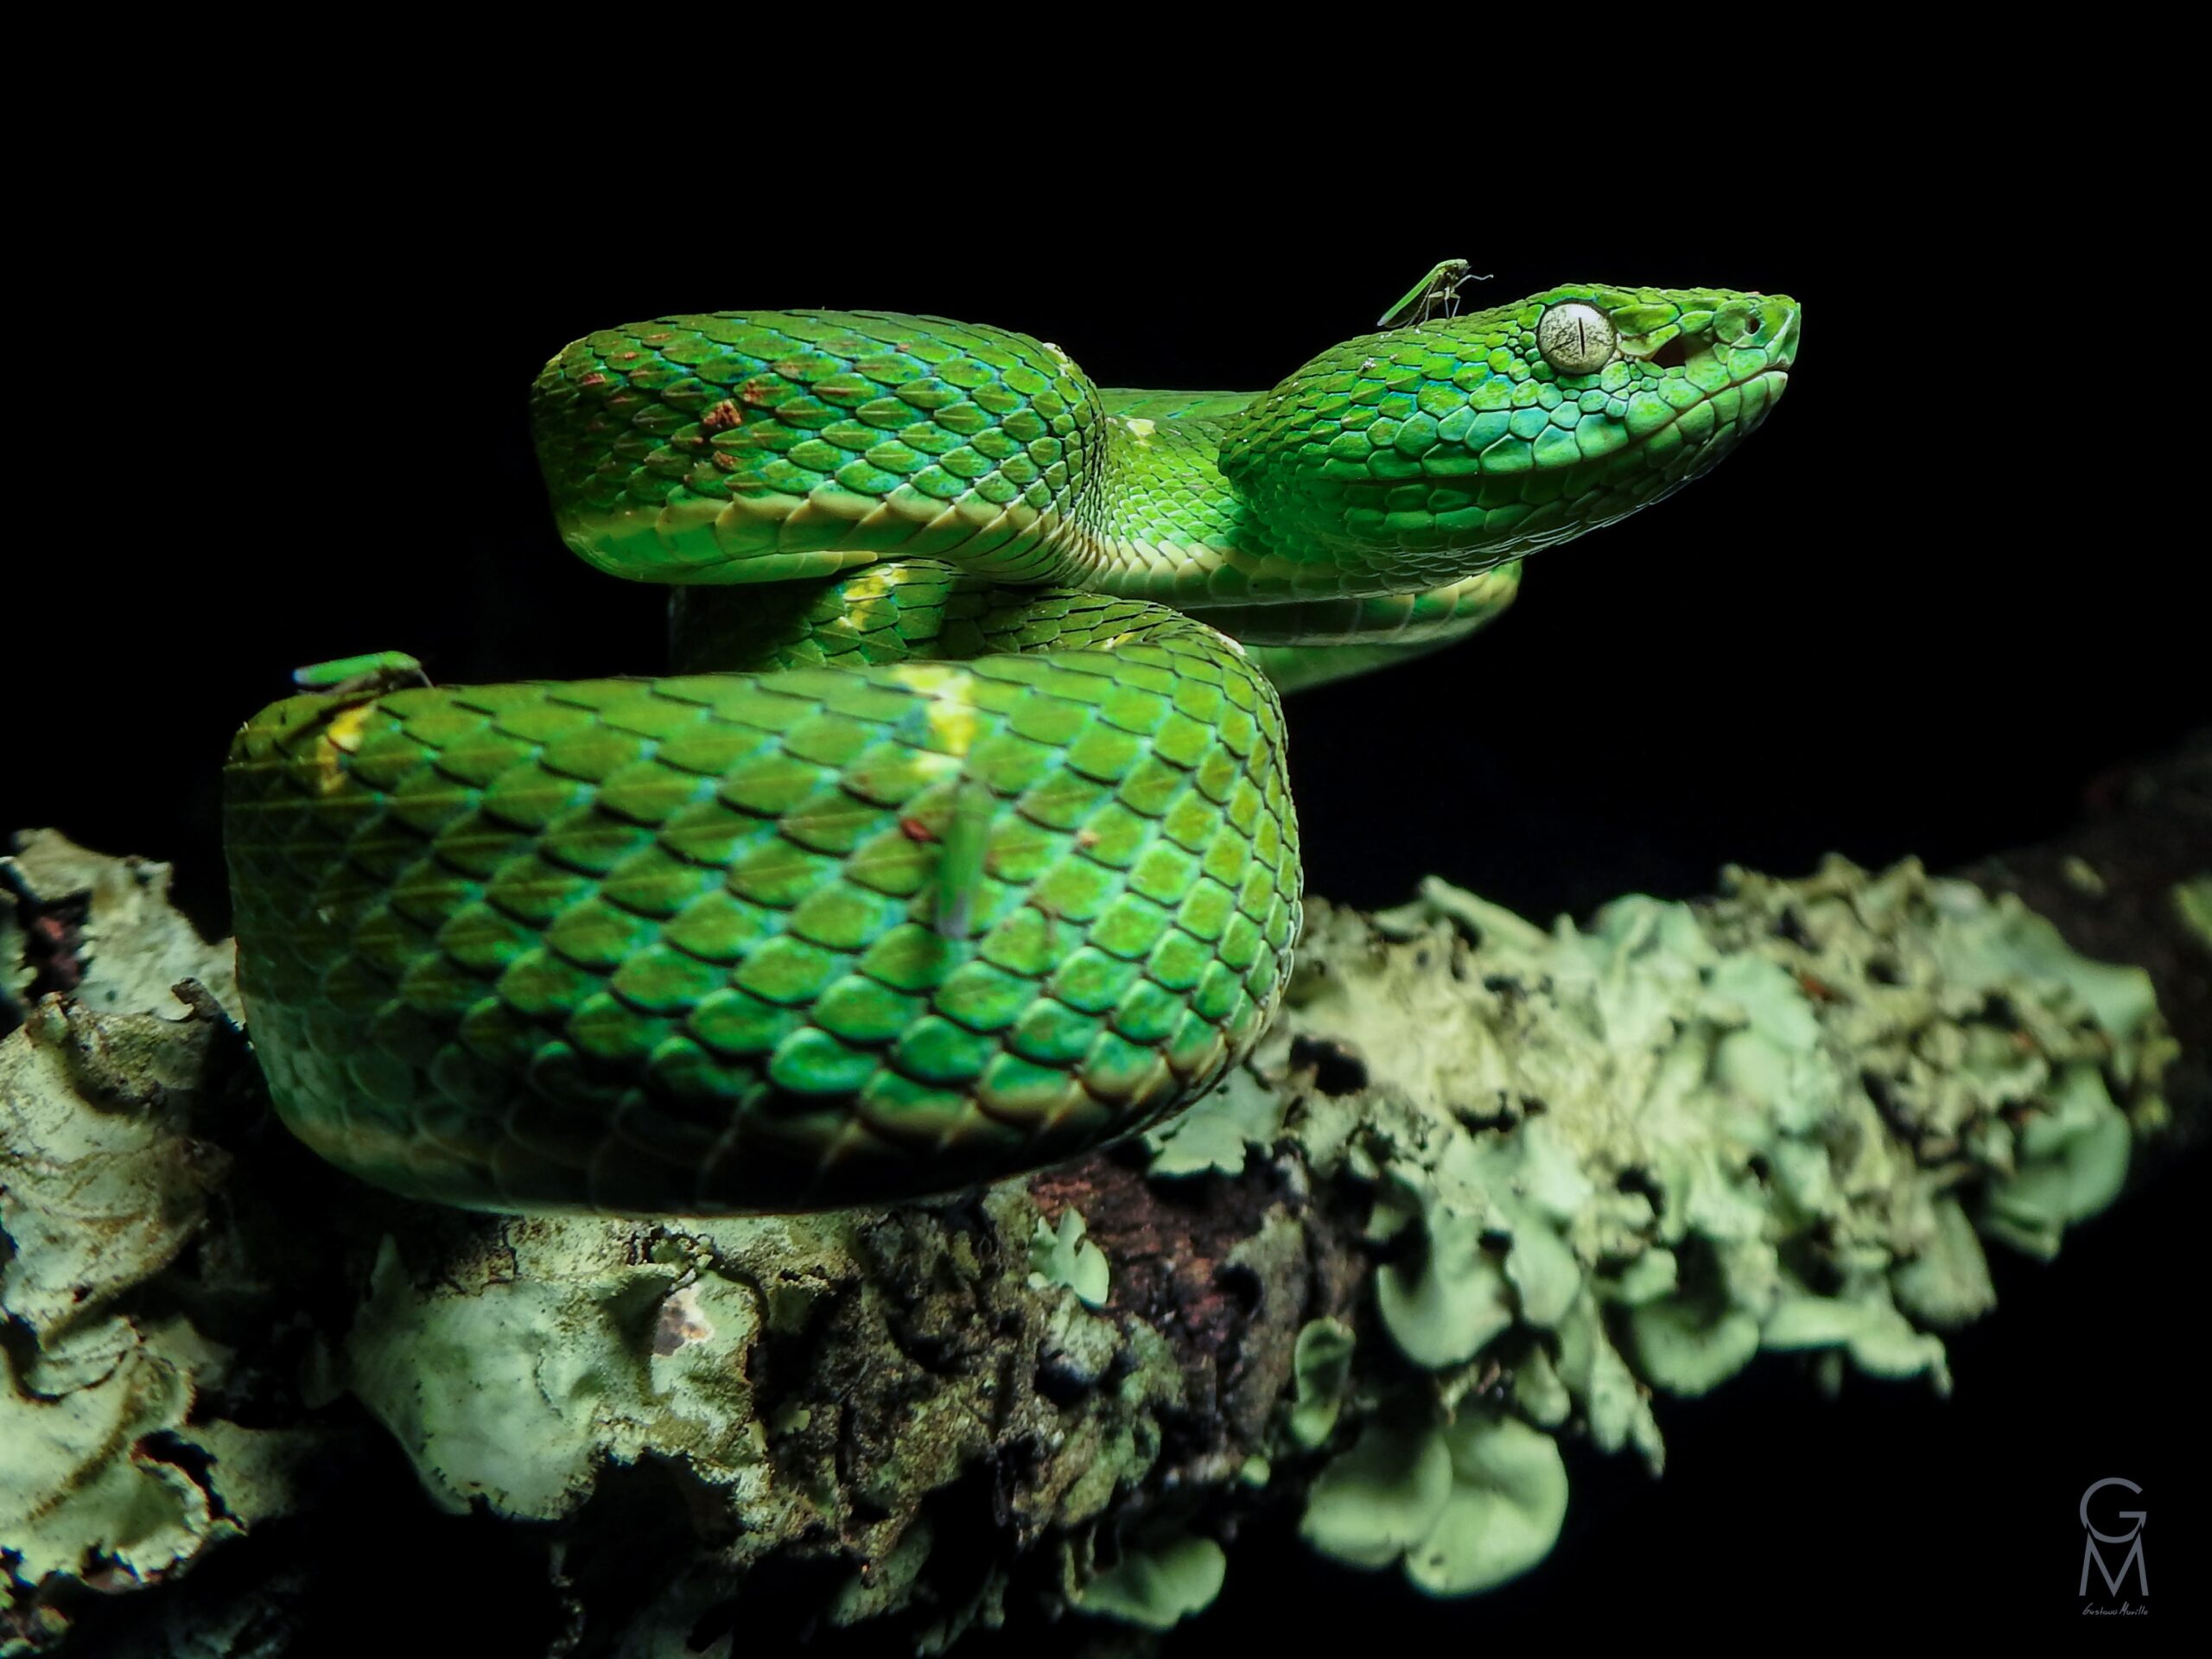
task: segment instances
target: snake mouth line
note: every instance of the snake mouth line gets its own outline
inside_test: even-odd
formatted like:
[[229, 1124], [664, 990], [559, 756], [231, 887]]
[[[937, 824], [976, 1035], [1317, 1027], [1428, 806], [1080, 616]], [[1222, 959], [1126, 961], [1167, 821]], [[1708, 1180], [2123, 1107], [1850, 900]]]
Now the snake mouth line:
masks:
[[1675, 427], [1694, 409], [1712, 404], [1724, 391], [1739, 391], [1752, 384], [1770, 380], [1776, 382], [1764, 404], [1745, 426], [1740, 411], [1728, 424], [1740, 429], [1736, 435], [1740, 437], [1763, 423], [1772, 410], [1775, 402], [1787, 389], [1789, 376], [1788, 368], [1767, 365], [1739, 378], [1734, 378], [1696, 403], [1674, 411], [1669, 419], [1644, 433], [1633, 437], [1621, 453], [1631, 453], [1647, 448], [1660, 435]]

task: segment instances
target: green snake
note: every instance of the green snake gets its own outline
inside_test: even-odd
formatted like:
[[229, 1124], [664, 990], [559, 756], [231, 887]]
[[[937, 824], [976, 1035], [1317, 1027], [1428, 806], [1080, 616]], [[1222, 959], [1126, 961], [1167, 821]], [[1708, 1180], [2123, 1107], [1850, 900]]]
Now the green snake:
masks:
[[226, 835], [249, 1027], [281, 1120], [324, 1158], [397, 1192], [480, 1209], [669, 1215], [787, 1211], [945, 1193], [1039, 1167], [1151, 1126], [1207, 1092], [1251, 1049], [1281, 998], [1300, 927], [1301, 880], [1278, 692], [1397, 660], [1471, 632], [1512, 598], [1521, 556], [1625, 516], [1707, 470], [1766, 416], [1787, 383], [1800, 312], [1785, 296], [1570, 284], [1497, 308], [1452, 315], [1447, 283], [1409, 295], [1403, 323], [1337, 345], [1259, 395], [1098, 391], [1058, 347], [1008, 330], [889, 313], [753, 312], [673, 316], [589, 334], [551, 359], [534, 388], [535, 439], [562, 538], [601, 569], [677, 587], [676, 676], [435, 688], [376, 671], [315, 673], [237, 734], [226, 773]]

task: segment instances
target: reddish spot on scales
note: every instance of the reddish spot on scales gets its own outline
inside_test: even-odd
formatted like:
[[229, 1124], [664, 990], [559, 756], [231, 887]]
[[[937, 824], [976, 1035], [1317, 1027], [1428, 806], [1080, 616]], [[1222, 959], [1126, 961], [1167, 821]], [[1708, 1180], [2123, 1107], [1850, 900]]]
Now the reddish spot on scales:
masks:
[[918, 818], [904, 816], [899, 821], [899, 829], [907, 838], [917, 842], [932, 842], [938, 838], [929, 826]]
[[705, 410], [701, 418], [701, 424], [709, 433], [716, 433], [742, 424], [743, 416], [734, 401], [726, 398]]
[[635, 351], [631, 351], [621, 354], [619, 360], [626, 361], [633, 360], [642, 354]]
[[779, 384], [771, 377], [756, 377], [747, 380], [740, 387], [738, 395], [746, 404], [757, 406], [766, 402]]
[[1831, 1002], [1841, 1000], [1840, 994], [1809, 972], [1800, 969], [1796, 976], [1798, 983], [1806, 995], [1818, 1001]]
[[580, 388], [595, 387], [607, 383], [608, 378], [606, 374], [595, 371], [580, 378], [577, 383]]

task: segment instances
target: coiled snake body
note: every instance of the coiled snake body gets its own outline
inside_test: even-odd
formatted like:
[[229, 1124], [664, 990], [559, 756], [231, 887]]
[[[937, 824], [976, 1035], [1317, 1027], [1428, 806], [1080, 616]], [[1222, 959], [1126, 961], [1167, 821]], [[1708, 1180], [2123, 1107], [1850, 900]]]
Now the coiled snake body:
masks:
[[1299, 927], [1300, 880], [1277, 690], [1362, 670], [1464, 635], [1511, 598], [1521, 555], [1625, 515], [1706, 470], [1764, 417], [1785, 384], [1799, 314], [1784, 297], [1570, 285], [1481, 314], [1430, 318], [1345, 342], [1259, 396], [1098, 391], [1057, 347], [999, 329], [883, 313], [730, 313], [671, 318], [588, 335], [549, 363], [535, 389], [537, 444], [563, 539], [598, 567], [678, 588], [676, 677], [461, 687], [347, 685], [274, 703], [238, 734], [226, 772], [226, 830], [251, 1031], [283, 1121], [326, 1158], [397, 1191], [484, 1209], [690, 1214], [798, 1210], [944, 1192], [1041, 1166], [1152, 1124], [1209, 1090], [1256, 1039], [1281, 995]]

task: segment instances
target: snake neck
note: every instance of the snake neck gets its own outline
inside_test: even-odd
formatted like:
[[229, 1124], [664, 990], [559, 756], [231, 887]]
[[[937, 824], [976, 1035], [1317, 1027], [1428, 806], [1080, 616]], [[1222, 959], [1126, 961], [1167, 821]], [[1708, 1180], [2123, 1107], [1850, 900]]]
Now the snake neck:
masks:
[[1276, 525], [1254, 509], [1220, 470], [1223, 438], [1255, 394], [1117, 390], [1102, 391], [1103, 486], [1090, 493], [1048, 539], [1064, 568], [1060, 579], [1116, 596], [1144, 599], [1184, 609], [1286, 604], [1414, 591], [1434, 584], [1412, 571], [1398, 575], [1347, 563], [1340, 551]]
[[1274, 582], [1287, 592], [1287, 578], [1269, 575], [1267, 528], [1223, 476], [1218, 465], [1222, 435], [1230, 417], [1250, 394], [1179, 394], [1120, 390], [1102, 391], [1105, 487], [1089, 493], [1063, 531], [1062, 545], [1084, 585], [1112, 594], [1183, 607], [1249, 595], [1255, 586]]
[[[1382, 535], [1367, 543], [1317, 533], [1313, 523], [1271, 514], [1224, 474], [1221, 460], [1235, 429], [1260, 394], [1109, 390], [1100, 392], [1102, 482], [1024, 554], [1031, 568], [1018, 574], [972, 563], [965, 567], [999, 580], [1034, 580], [1041, 564], [1053, 581], [1198, 612], [1236, 637], [1284, 643], [1336, 637], [1372, 639], [1431, 621], [1462, 625], [1471, 608], [1492, 615], [1510, 598], [1513, 564], [1526, 553], [1620, 515], [1557, 516], [1554, 527], [1460, 543], [1433, 537], [1401, 543]], [[1501, 501], [1516, 499], [1523, 487], [1517, 480], [1491, 487]]]

